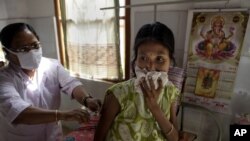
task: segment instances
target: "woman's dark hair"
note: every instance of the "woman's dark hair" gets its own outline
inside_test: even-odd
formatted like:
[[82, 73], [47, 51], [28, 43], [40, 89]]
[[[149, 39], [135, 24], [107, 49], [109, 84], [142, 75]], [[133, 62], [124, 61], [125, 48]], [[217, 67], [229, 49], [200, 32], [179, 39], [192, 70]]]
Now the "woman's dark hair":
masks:
[[175, 65], [174, 50], [174, 36], [171, 30], [165, 25], [159, 22], [155, 22], [151, 24], [147, 24], [141, 27], [136, 36], [134, 44], [134, 49], [133, 47], [134, 53], [134, 57], [132, 61], [132, 69], [134, 77], [135, 75], [135, 69], [134, 71], [135, 64], [136, 58], [137, 60], [138, 47], [143, 44], [149, 42], [154, 42], [158, 43], [162, 45], [167, 49], [168, 49], [170, 58], [172, 60], [173, 64], [174, 65]]
[[16, 34], [18, 34], [20, 32], [25, 31], [23, 30], [27, 29], [33, 33], [38, 40], [39, 40], [39, 37], [33, 28], [33, 27], [25, 23], [12, 23], [14, 24], [10, 24], [3, 28], [1, 32], [0, 33], [0, 40], [3, 46], [7, 48], [11, 48], [11, 45], [12, 41]]

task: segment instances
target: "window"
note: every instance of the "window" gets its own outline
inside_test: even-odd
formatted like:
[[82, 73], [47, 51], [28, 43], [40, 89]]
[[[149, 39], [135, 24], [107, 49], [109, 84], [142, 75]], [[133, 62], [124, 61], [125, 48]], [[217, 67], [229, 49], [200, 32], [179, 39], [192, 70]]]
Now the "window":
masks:
[[[130, 43], [129, 36], [130, 32], [129, 10], [121, 9], [118, 12], [113, 9], [109, 10], [100, 10], [100, 8], [107, 7], [111, 7], [115, 6], [116, 0], [113, 2], [109, 0], [55, 0], [56, 11], [59, 37], [60, 57], [62, 64], [67, 67], [71, 74], [80, 77], [94, 79], [99, 79], [117, 81], [128, 79], [129, 75], [129, 55]], [[129, 4], [129, 0], [119, 0], [119, 4], [122, 5]], [[114, 16], [119, 16], [118, 20]]]

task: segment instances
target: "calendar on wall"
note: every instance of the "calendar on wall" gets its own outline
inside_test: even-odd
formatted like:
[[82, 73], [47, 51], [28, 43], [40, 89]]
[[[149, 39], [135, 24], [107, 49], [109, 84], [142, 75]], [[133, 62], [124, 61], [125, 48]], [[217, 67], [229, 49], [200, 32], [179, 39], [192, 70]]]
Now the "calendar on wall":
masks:
[[183, 101], [188, 103], [200, 105], [217, 112], [226, 113], [230, 113], [230, 103], [233, 92], [235, 78], [240, 58], [242, 46], [247, 26], [249, 15], [248, 11], [243, 10], [233, 11], [221, 11], [193, 11], [189, 19], [190, 27], [188, 43], [186, 41], [186, 58], [187, 76], [184, 89]]

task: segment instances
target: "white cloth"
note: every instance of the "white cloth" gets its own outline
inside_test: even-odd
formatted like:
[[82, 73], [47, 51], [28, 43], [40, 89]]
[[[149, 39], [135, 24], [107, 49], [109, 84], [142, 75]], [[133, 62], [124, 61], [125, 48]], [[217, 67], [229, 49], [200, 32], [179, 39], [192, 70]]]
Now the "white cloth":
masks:
[[148, 78], [151, 77], [154, 83], [155, 87], [156, 90], [158, 87], [158, 78], [161, 78], [163, 86], [167, 85], [168, 83], [168, 76], [167, 72], [150, 71], [148, 71], [145, 69], [141, 69], [137, 66], [135, 66], [135, 70], [136, 76], [135, 82], [134, 84], [136, 92], [139, 92], [137, 93], [142, 94], [142, 91], [140, 87], [140, 82], [143, 77], [145, 77], [146, 80], [149, 87], [150, 87]]
[[30, 80], [26, 74], [21, 70], [21, 68], [11, 63], [5, 68], [0, 71], [0, 126], [0, 141], [56, 141], [58, 137], [60, 138], [62, 134], [61, 126], [54, 123], [34, 125], [25, 125], [23, 124], [13, 125], [12, 122], [23, 110], [32, 105], [36, 107], [47, 109], [58, 109], [60, 105], [60, 93], [61, 89], [65, 94], [71, 95], [74, 88], [82, 84], [74, 78], [70, 77], [69, 73], [55, 60], [50, 59], [46, 58], [42, 58], [42, 60], [36, 72], [33, 80]]

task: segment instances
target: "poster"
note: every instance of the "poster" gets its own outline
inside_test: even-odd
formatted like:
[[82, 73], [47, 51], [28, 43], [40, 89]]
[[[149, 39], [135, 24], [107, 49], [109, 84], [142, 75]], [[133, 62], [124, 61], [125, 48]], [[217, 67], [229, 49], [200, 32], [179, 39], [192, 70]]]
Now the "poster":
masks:
[[249, 14], [247, 11], [209, 11], [205, 12], [193, 11], [192, 16], [191, 25], [187, 47], [187, 78], [185, 83], [183, 101], [186, 102], [203, 106], [211, 110], [223, 113], [230, 113], [230, 106], [231, 97], [233, 93], [234, 83], [241, 53], [241, 51], [247, 25]]

